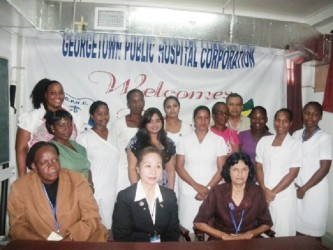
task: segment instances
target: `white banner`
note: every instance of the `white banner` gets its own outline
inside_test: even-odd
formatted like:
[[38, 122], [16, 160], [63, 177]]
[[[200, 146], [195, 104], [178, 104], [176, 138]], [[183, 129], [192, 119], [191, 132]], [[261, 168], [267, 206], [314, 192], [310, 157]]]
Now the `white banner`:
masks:
[[88, 110], [91, 103], [95, 100], [102, 100], [108, 103], [111, 116], [111, 122], [117, 118], [127, 114], [126, 95], [130, 89], [139, 88], [144, 92], [146, 103], [146, 108], [154, 106], [163, 111], [162, 103], [166, 96], [173, 95], [177, 96], [181, 103], [180, 118], [191, 124], [193, 109], [199, 105], [206, 105], [210, 108], [216, 101], [224, 101], [229, 93], [236, 92], [243, 96], [244, 102], [253, 101], [254, 105], [262, 105], [267, 109], [269, 118], [268, 126], [272, 132], [273, 116], [276, 110], [286, 105], [286, 91], [284, 51], [280, 50], [240, 45], [198, 41], [155, 38], [100, 34], [64, 34], [58, 39], [49, 40], [28, 38], [27, 43], [26, 69], [27, 75], [27, 92], [24, 98], [28, 101], [31, 90], [40, 79], [47, 78], [58, 81], [63, 84], [66, 94], [66, 105], [83, 117], [87, 123], [89, 117]]

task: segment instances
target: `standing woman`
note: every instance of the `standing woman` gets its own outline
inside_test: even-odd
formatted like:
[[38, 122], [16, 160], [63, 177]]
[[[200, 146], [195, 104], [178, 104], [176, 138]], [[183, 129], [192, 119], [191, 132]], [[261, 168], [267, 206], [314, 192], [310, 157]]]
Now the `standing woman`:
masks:
[[[27, 173], [27, 167], [25, 163], [28, 150], [33, 144], [39, 141], [50, 141], [54, 136], [48, 132], [45, 126], [45, 121], [44, 116], [47, 111], [55, 111], [63, 108], [63, 103], [65, 94], [62, 85], [58, 81], [46, 79], [41, 79], [35, 86], [30, 96], [34, 109], [21, 115], [18, 120], [18, 128], [16, 136], [16, 143], [15, 147], [16, 151], [16, 158], [18, 170], [18, 176], [20, 177]], [[73, 116], [75, 125], [73, 131], [72, 138], [75, 139], [78, 131], [80, 131], [82, 124], [74, 114]]]
[[236, 131], [226, 126], [229, 119], [229, 115], [228, 106], [223, 102], [218, 102], [213, 105], [212, 110], [212, 116], [214, 123], [215, 124], [211, 127], [211, 131], [219, 136], [221, 136], [225, 141], [226, 142], [228, 151], [227, 152], [228, 156], [232, 154], [232, 153], [239, 152], [239, 139]]
[[256, 150], [256, 175], [258, 183], [264, 191], [266, 200], [269, 204], [269, 209], [272, 217], [273, 223], [272, 229], [276, 232], [276, 236], [296, 236], [296, 190], [294, 181], [298, 174], [302, 159], [301, 143], [297, 140], [292, 138], [289, 133], [292, 122], [292, 112], [288, 109], [283, 108], [276, 112], [274, 120], [276, 135], [263, 136], [258, 143]]
[[58, 148], [60, 153], [60, 157], [59, 157], [62, 167], [65, 168], [82, 173], [88, 180], [91, 186], [92, 184], [90, 169], [90, 163], [87, 157], [87, 153], [85, 148], [76, 142], [70, 139], [70, 135], [72, 134], [73, 126], [72, 121], [73, 119], [71, 114], [65, 110], [61, 109], [53, 112], [50, 111], [45, 114], [46, 123], [46, 127], [49, 133], [53, 134], [54, 138], [50, 142], [54, 143]]
[[109, 121], [109, 109], [107, 103], [100, 101], [96, 101], [89, 108], [90, 118], [93, 122], [93, 128], [79, 135], [77, 142], [86, 148], [88, 157], [91, 164], [92, 179], [94, 184], [94, 196], [97, 202], [102, 220], [102, 222], [107, 229], [110, 229], [113, 221], [111, 220], [116, 197], [117, 175], [117, 169], [119, 158], [119, 152], [111, 139], [107, 125]]
[[139, 130], [133, 138], [131, 139], [127, 148], [128, 165], [129, 179], [131, 184], [138, 182], [139, 178], [136, 169], [138, 162], [138, 158], [140, 151], [146, 147], [150, 146], [154, 146], [161, 150], [162, 155], [165, 166], [160, 184], [165, 187], [172, 189], [174, 188], [175, 172], [175, 160], [176, 148], [173, 141], [169, 138], [168, 138], [164, 129], [164, 120], [162, 115], [159, 109], [153, 107], [148, 109], [144, 112], [143, 119], [140, 126]]
[[184, 136], [192, 131], [192, 127], [181, 120], [179, 118], [180, 103], [176, 96], [169, 96], [164, 100], [163, 105], [165, 113], [165, 130], [167, 133], [168, 137], [172, 139], [175, 142], [176, 146], [178, 142], [182, 136]]
[[198, 106], [194, 111], [193, 117], [195, 128], [195, 130], [181, 139], [177, 148], [176, 169], [179, 176], [182, 180], [179, 181], [179, 216], [181, 225], [192, 230], [193, 225], [193, 221], [202, 202], [209, 190], [220, 182], [222, 178], [220, 174], [226, 159], [227, 147], [223, 139], [210, 131], [209, 127], [210, 119], [210, 110], [205, 106]]
[[130, 186], [128, 168], [128, 163], [127, 159], [126, 148], [130, 140], [137, 132], [139, 127], [142, 120], [142, 114], [145, 104], [144, 96], [141, 90], [137, 89], [131, 89], [127, 94], [127, 105], [130, 111], [128, 115], [118, 119], [111, 127], [111, 138], [116, 141], [116, 144], [120, 154], [120, 158], [118, 166], [118, 171], [117, 192], [129, 186]]
[[327, 176], [331, 165], [332, 157], [332, 140], [331, 136], [319, 128], [318, 123], [322, 119], [323, 109], [321, 105], [317, 102], [308, 102], [303, 109], [303, 118], [304, 128], [295, 132], [292, 137], [302, 142], [303, 154], [302, 163], [302, 167], [296, 180], [297, 186], [297, 204], [296, 227], [297, 232], [299, 233], [316, 237], [322, 237], [326, 232], [326, 228], [329, 203], [329, 188]]
[[245, 153], [249, 155], [254, 166], [255, 166], [256, 147], [258, 142], [263, 136], [269, 135], [273, 134], [268, 131], [267, 123], [268, 119], [267, 116], [267, 112], [265, 108], [261, 106], [257, 106], [252, 109], [252, 110], [249, 116], [250, 118], [251, 126], [251, 130], [241, 131], [238, 135], [240, 142], [240, 152]]

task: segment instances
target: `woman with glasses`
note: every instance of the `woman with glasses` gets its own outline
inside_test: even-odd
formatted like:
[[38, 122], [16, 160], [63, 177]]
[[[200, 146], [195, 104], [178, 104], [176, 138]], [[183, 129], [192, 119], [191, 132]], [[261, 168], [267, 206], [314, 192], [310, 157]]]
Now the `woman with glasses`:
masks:
[[231, 129], [232, 128], [227, 127], [227, 123], [229, 119], [229, 115], [228, 106], [223, 102], [218, 102], [213, 105], [212, 110], [212, 116], [214, 123], [213, 127], [212, 125], [211, 127], [211, 131], [216, 134], [220, 136], [225, 140], [227, 147], [227, 154], [229, 155], [235, 152], [239, 152], [239, 139], [236, 131]]

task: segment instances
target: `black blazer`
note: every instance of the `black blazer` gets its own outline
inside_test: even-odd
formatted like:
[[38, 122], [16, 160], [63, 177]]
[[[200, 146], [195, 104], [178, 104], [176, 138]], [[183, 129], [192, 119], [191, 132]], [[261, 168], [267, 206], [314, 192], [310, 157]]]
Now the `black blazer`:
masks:
[[137, 183], [119, 192], [118, 194], [113, 213], [113, 222], [112, 227], [114, 238], [117, 241], [149, 242], [151, 236], [155, 236], [155, 233], [161, 237], [161, 241], [178, 241], [180, 236], [179, 225], [177, 200], [174, 192], [171, 190], [160, 186], [161, 193], [163, 198], [163, 202], [160, 202], [157, 198], [156, 207], [155, 226], [153, 223], [146, 199], [134, 202], [137, 187]]

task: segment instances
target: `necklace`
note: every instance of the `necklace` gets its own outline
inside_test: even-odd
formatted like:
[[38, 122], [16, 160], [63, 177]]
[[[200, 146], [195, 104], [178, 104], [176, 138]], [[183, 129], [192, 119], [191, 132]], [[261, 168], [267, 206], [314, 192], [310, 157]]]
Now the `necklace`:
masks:
[[314, 131], [309, 137], [305, 139], [305, 137], [307, 129], [304, 129], [302, 135], [302, 142], [309, 140], [313, 135], [317, 133], [320, 129], [318, 126]]

